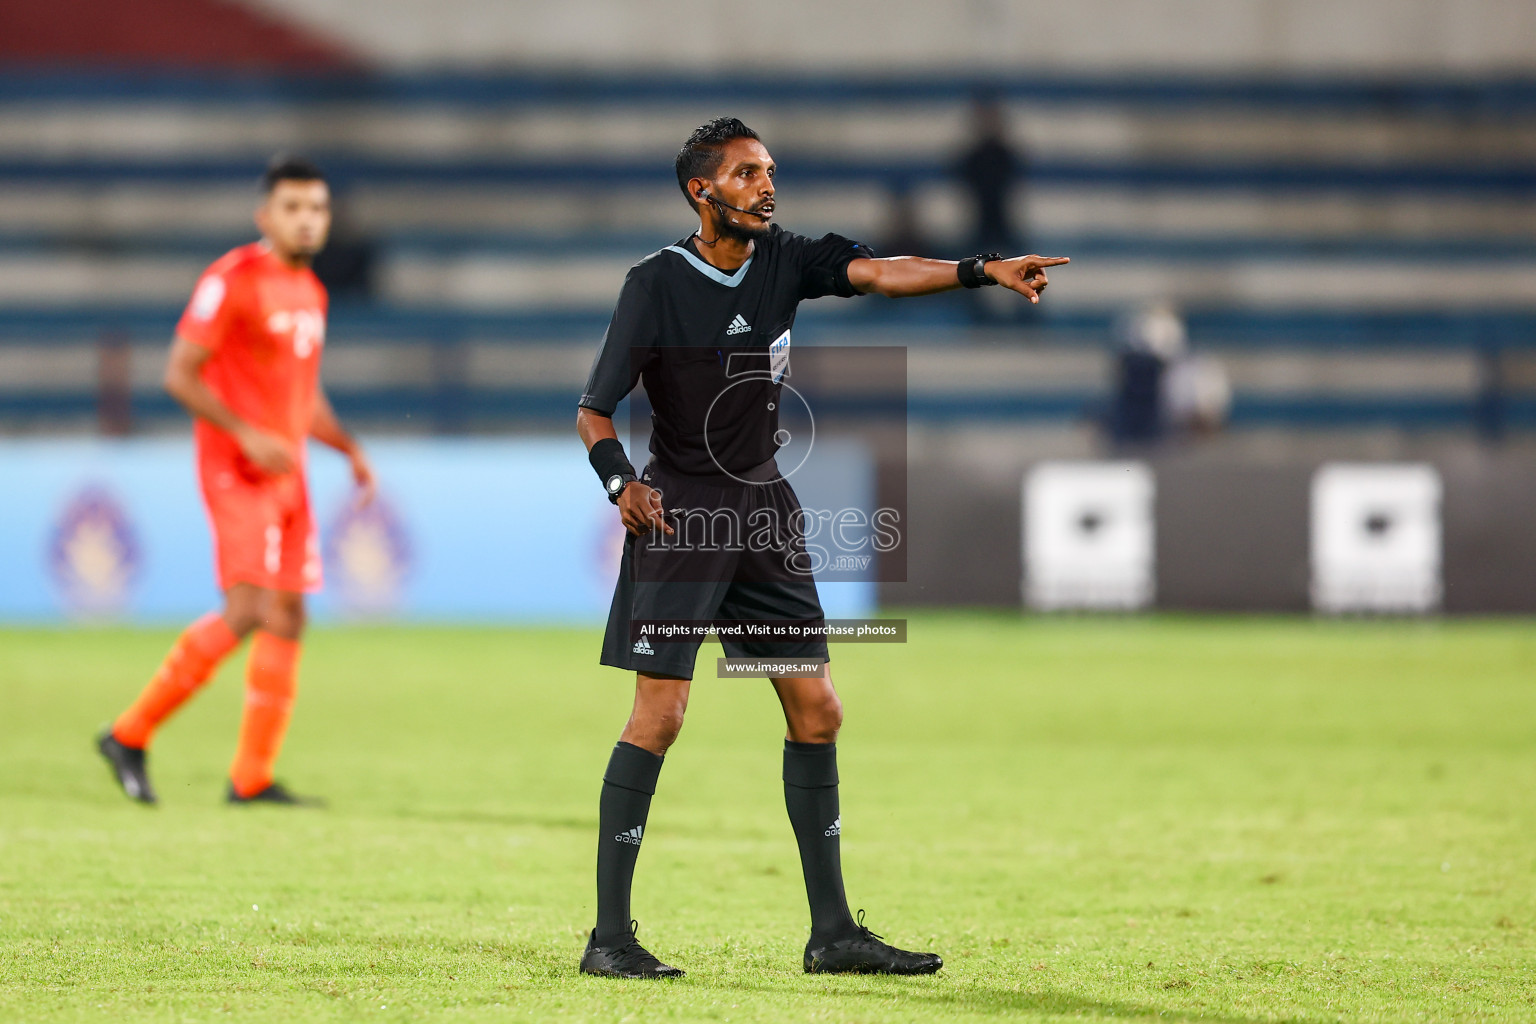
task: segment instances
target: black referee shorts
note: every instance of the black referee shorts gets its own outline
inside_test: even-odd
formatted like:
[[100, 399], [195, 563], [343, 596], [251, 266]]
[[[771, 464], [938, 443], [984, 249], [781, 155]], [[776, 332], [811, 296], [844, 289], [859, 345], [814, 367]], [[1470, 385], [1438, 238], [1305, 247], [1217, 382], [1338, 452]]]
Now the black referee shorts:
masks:
[[[820, 626], [826, 619], [809, 569], [799, 520], [801, 508], [798, 498], [772, 462], [740, 474], [743, 482], [724, 476], [702, 477], [678, 473], [652, 460], [640, 479], [662, 493], [663, 508], [679, 512], [667, 517], [676, 532], [669, 537], [656, 531], [642, 536], [627, 535], [602, 649], [601, 664], [651, 674], [692, 679], [700, 640], [636, 641], [631, 624], [651, 620], [710, 620], [739, 622], [786, 620]], [[802, 641], [756, 641], [722, 637], [722, 646], [727, 657], [829, 658], [825, 637], [819, 635]]]

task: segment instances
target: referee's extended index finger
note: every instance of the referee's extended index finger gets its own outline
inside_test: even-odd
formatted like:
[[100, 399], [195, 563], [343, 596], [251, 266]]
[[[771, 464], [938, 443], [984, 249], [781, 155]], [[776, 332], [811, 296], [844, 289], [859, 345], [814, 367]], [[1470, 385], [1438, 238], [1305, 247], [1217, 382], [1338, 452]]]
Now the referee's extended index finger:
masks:
[[1030, 262], [1040, 267], [1045, 267], [1063, 265], [1070, 263], [1070, 257], [1026, 257]]

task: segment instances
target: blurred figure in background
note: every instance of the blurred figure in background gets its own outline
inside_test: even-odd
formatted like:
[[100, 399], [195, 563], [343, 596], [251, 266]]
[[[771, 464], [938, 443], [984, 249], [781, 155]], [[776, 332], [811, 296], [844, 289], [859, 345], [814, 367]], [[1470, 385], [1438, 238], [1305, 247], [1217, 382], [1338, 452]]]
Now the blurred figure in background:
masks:
[[1232, 400], [1231, 384], [1225, 369], [1217, 359], [1208, 355], [1187, 351], [1168, 367], [1164, 377], [1163, 396], [1166, 421], [1174, 435], [1182, 437], [1206, 437], [1219, 432], [1226, 424]]
[[1107, 428], [1116, 447], [1140, 447], [1154, 444], [1173, 434], [1207, 435], [1220, 429], [1225, 422], [1231, 401], [1231, 388], [1225, 371], [1214, 358], [1189, 353], [1185, 321], [1172, 306], [1158, 303], [1127, 319], [1120, 327], [1115, 380]]
[[360, 227], [353, 213], [352, 205], [344, 194], [333, 194], [331, 228], [325, 248], [315, 256], [311, 267], [333, 301], [369, 301], [374, 295], [376, 241]]
[[969, 247], [977, 251], [1023, 252], [1027, 250], [1023, 231], [1017, 227], [1013, 212], [1014, 189], [1021, 187], [1028, 167], [1024, 153], [1009, 141], [1006, 116], [999, 96], [994, 93], [980, 93], [975, 98], [971, 115], [973, 127], [972, 141], [956, 161], [954, 172], [966, 192], [972, 213], [972, 230]]
[[[974, 98], [972, 110], [972, 140], [954, 165], [954, 172], [966, 193], [972, 216], [969, 246], [978, 253], [1003, 253], [1027, 251], [1023, 234], [1016, 226], [1013, 208], [1014, 193], [1024, 175], [1026, 163], [1023, 153], [1009, 141], [1006, 112], [995, 92], [981, 92]], [[1030, 316], [1032, 310], [988, 291], [967, 295], [973, 318], [979, 323], [1012, 320]]]

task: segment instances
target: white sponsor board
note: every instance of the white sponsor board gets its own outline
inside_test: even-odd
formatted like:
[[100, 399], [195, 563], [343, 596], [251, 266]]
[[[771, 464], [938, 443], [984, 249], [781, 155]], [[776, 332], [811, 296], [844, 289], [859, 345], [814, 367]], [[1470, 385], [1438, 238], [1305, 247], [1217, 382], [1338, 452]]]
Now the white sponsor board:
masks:
[[1029, 607], [1044, 610], [1128, 610], [1149, 606], [1155, 591], [1153, 505], [1155, 482], [1149, 465], [1133, 461], [1108, 462], [1044, 462], [1032, 467], [1023, 480], [1024, 600]]
[[1441, 480], [1434, 467], [1422, 464], [1385, 465], [1335, 463], [1322, 465], [1313, 477], [1311, 492], [1311, 592], [1314, 608], [1329, 613], [1364, 612], [1410, 613], [1432, 611], [1440, 605], [1443, 589], [1441, 570]]

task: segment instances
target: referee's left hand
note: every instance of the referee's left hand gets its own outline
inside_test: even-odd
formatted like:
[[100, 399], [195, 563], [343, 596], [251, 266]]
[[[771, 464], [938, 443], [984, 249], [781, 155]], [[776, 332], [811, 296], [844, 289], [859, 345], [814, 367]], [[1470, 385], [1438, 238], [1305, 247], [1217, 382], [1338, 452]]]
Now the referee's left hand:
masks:
[[1071, 261], [1066, 257], [1043, 257], [1036, 255], [1028, 255], [1003, 260], [987, 261], [984, 267], [985, 274], [1001, 285], [1026, 296], [1033, 303], [1038, 303], [1041, 294], [1049, 284], [1044, 268], [1054, 266], [1065, 265]]
[[676, 531], [665, 522], [662, 493], [636, 480], [627, 484], [619, 495], [618, 504], [623, 524], [629, 533], [639, 536], [658, 528], [669, 535]]

